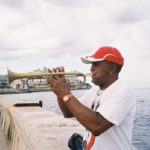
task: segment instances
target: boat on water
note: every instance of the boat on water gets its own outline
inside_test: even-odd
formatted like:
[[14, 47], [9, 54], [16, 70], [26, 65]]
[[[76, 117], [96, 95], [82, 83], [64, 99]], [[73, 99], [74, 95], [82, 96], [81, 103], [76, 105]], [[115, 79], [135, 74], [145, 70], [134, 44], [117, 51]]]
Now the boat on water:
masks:
[[[7, 88], [0, 89], [0, 94], [17, 94], [24, 93], [39, 92], [47, 92], [51, 91], [51, 87], [42, 87], [44, 88], [41, 87], [39, 88], [29, 88], [21, 89]], [[74, 85], [69, 88], [72, 90], [86, 90], [91, 88], [91, 85], [89, 83], [85, 83], [79, 86], [80, 85]]]

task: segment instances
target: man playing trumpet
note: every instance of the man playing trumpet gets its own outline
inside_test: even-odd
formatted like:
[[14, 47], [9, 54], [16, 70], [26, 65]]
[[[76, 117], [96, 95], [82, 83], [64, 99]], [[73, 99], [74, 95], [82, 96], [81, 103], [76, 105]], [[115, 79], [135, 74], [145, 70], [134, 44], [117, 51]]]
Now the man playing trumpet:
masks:
[[[70, 88], [70, 83], [62, 76], [57, 76], [50, 78], [48, 82], [51, 84], [53, 92], [56, 94], [59, 106], [63, 113], [65, 118], [74, 117], [86, 128], [86, 132], [83, 138], [83, 150], [132, 150], [132, 139], [133, 121], [136, 108], [136, 103], [135, 98], [132, 92], [129, 87], [122, 83], [119, 78], [119, 74], [124, 64], [124, 59], [121, 54], [116, 48], [106, 46], [98, 49], [93, 55], [80, 58], [84, 64], [91, 64], [90, 70], [92, 74], [92, 82], [96, 85], [90, 91], [79, 99], [78, 99], [71, 93]], [[51, 72], [64, 72], [64, 67], [58, 67], [48, 71]]]

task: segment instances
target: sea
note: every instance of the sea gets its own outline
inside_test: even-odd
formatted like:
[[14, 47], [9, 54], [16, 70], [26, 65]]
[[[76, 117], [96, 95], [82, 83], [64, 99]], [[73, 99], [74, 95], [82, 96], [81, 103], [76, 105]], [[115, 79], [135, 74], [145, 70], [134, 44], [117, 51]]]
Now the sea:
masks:
[[[133, 145], [135, 145], [136, 146], [138, 150], [150, 150], [150, 88], [134, 88], [133, 90], [136, 96], [137, 102], [137, 109], [135, 118], [134, 122], [133, 137]], [[32, 103], [37, 103], [40, 101], [44, 102], [43, 103], [43, 107], [48, 110], [55, 112], [57, 114], [62, 115], [62, 114], [57, 104], [57, 102], [56, 97], [54, 93], [50, 91], [46, 92], [40, 92], [28, 93], [16, 94], [12, 94], [0, 95], [0, 97], [2, 97], [8, 100], [9, 101], [13, 101], [20, 100], [24, 102], [30, 102], [28, 103], [34, 102]], [[72, 92], [76, 97], [80, 97], [81, 96], [85, 93], [89, 91], [87, 90], [73, 90]]]

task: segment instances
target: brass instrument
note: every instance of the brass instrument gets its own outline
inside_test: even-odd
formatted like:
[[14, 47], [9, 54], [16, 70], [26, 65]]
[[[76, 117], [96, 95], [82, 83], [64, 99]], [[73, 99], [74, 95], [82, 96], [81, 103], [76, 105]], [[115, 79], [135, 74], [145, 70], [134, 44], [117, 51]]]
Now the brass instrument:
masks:
[[[8, 79], [9, 83], [13, 82], [14, 80], [21, 79], [26, 79], [26, 83], [27, 87], [32, 88], [46, 86], [48, 87], [49, 86], [47, 81], [49, 78], [53, 78], [55, 76], [63, 76], [67, 79], [69, 80], [70, 79], [75, 77], [76, 79], [77, 77], [76, 81], [77, 79], [78, 81], [78, 77], [82, 77], [82, 81], [80, 78], [80, 84], [84, 84], [86, 81], [86, 75], [80, 72], [64, 72], [48, 73], [48, 72], [46, 73], [42, 72], [44, 73], [39, 72], [23, 73], [17, 73], [10, 71], [12, 70], [7, 69], [8, 75]], [[75, 83], [72, 83], [70, 80], [71, 86], [75, 85]], [[36, 81], [35, 83], [34, 80], [36, 80]], [[40, 81], [37, 82], [37, 80], [38, 80]]]

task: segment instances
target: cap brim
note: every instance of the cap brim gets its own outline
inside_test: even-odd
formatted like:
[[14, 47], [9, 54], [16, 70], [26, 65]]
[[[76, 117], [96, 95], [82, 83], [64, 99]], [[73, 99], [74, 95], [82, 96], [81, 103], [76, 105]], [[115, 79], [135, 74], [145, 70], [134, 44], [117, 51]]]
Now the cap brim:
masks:
[[88, 56], [90, 57], [81, 57], [81, 61], [86, 64], [90, 64], [94, 62], [102, 61], [104, 59], [96, 59], [92, 57]]

